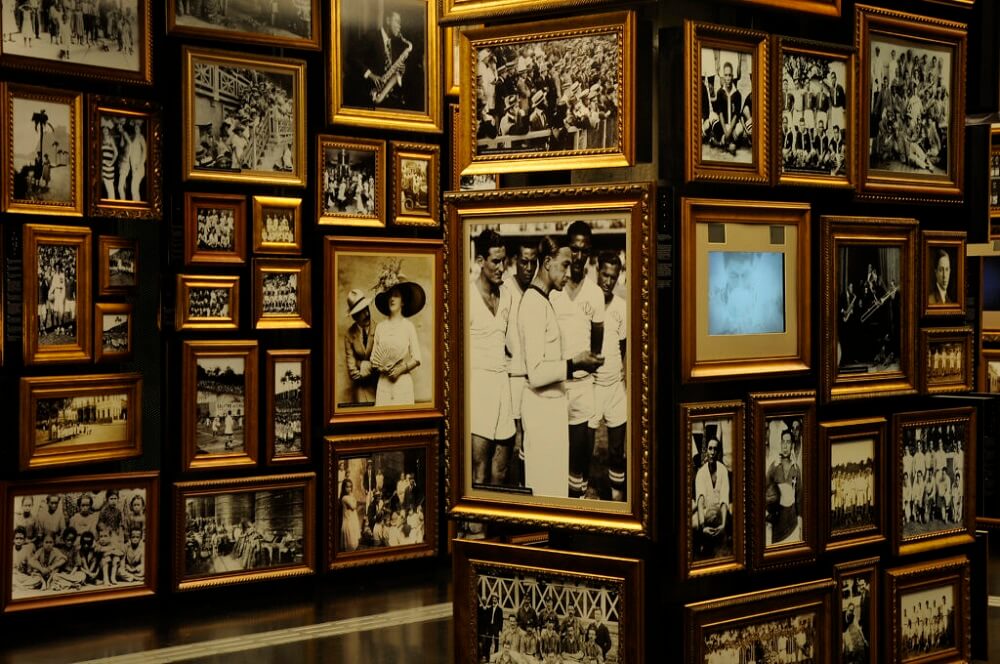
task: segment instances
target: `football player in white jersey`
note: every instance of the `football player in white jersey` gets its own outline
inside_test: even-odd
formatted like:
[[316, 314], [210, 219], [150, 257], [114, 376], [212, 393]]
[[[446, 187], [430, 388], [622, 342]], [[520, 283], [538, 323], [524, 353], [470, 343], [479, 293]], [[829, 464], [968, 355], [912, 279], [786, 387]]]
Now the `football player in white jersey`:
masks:
[[603, 419], [607, 426], [608, 456], [608, 474], [612, 500], [620, 501], [625, 500], [626, 473], [625, 443], [626, 439], [627, 405], [625, 378], [626, 341], [628, 320], [626, 301], [613, 293], [623, 267], [617, 252], [608, 251], [600, 253], [597, 263], [597, 283], [603, 294], [605, 308], [604, 317], [604, 333], [602, 354], [606, 362], [594, 373], [595, 413], [588, 426], [595, 432]]

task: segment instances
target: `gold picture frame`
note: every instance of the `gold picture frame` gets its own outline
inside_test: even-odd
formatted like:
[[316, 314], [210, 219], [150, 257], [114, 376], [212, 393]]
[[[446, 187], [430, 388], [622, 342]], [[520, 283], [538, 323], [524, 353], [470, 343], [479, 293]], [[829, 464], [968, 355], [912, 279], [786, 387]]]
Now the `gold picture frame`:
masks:
[[[316, 574], [315, 537], [316, 474], [310, 472], [217, 480], [178, 482], [173, 487], [175, 526], [173, 533], [173, 587], [177, 592]], [[240, 549], [242, 570], [213, 572], [210, 560], [223, 555], [218, 548], [188, 546], [189, 534], [209, 529], [210, 525], [228, 531], [239, 530], [243, 538], [222, 544]], [[228, 497], [226, 515], [215, 511], [215, 501], [220, 497]], [[262, 528], [262, 513], [278, 515], [267, 529]], [[204, 571], [191, 569], [203, 566]]]
[[[280, 465], [309, 462], [311, 455], [311, 407], [312, 395], [311, 372], [312, 355], [309, 349], [290, 350], [268, 350], [265, 355], [266, 397], [265, 419], [266, 423], [265, 440], [266, 460], [269, 465]], [[287, 383], [288, 389], [282, 389]]]
[[[176, 278], [175, 331], [200, 330], [239, 330], [239, 295], [240, 277], [229, 275], [200, 275], [178, 274]], [[221, 301], [219, 291], [225, 292], [225, 302]], [[197, 296], [192, 303], [192, 293]], [[192, 312], [192, 304], [196, 310]]]
[[83, 93], [8, 83], [0, 87], [3, 128], [0, 132], [4, 144], [3, 211], [9, 213], [53, 215], [81, 217], [84, 213], [83, 156]]
[[[921, 230], [921, 272], [924, 282], [923, 294], [920, 299], [922, 315], [926, 317], [951, 316], [966, 316], [966, 239], [967, 235], [965, 231], [937, 231]], [[944, 289], [940, 288], [943, 281]]]
[[439, 22], [443, 25], [462, 23], [486, 19], [507, 19], [522, 15], [531, 16], [563, 10], [579, 11], [585, 8], [596, 7], [600, 5], [613, 4], [621, 0], [437, 0], [440, 4], [441, 18]]
[[986, 172], [989, 185], [988, 202], [988, 238], [990, 242], [1000, 239], [1000, 124], [993, 123], [990, 127], [988, 146], [989, 156], [989, 167]]
[[[635, 75], [637, 18], [634, 10], [612, 13], [491, 27], [465, 31], [462, 41], [462, 82], [460, 98], [459, 167], [461, 175], [467, 175], [631, 166], [635, 164]], [[486, 62], [509, 50], [534, 44], [536, 49], [562, 42], [567, 49], [601, 53], [612, 63], [613, 73], [605, 80], [595, 74], [592, 84], [573, 86], [563, 93], [566, 103], [573, 99], [589, 99], [596, 95], [614, 96], [613, 108], [596, 128], [584, 130], [574, 126], [556, 133], [547, 121], [544, 128], [530, 131], [530, 120], [526, 125], [527, 133], [503, 135], [502, 111], [507, 101], [494, 99], [480, 99], [477, 78], [480, 58]], [[537, 105], [556, 105], [558, 101], [537, 90], [531, 100]], [[497, 124], [494, 130], [489, 132], [479, 126], [487, 115]], [[495, 62], [497, 68], [515, 64]], [[590, 145], [591, 132], [597, 145]]]
[[444, 62], [444, 83], [446, 95], [456, 97], [460, 95], [461, 81], [461, 35], [465, 30], [486, 27], [482, 24], [474, 24], [472, 25], [456, 25], [443, 28], [443, 46], [442, 51]]
[[139, 457], [142, 453], [142, 376], [137, 373], [44, 377], [21, 377], [20, 382], [20, 414], [21, 428], [19, 461], [21, 470], [58, 467]]
[[[681, 202], [682, 304], [682, 380], [689, 382], [729, 378], [734, 376], [799, 374], [811, 371], [811, 293], [810, 204], [803, 203], [739, 201], [683, 198]], [[736, 289], [752, 289], [759, 293], [772, 293], [770, 306], [753, 295], [754, 309], [760, 313], [753, 324], [744, 321], [728, 308], [728, 293]], [[730, 284], [730, 271], [740, 279]], [[740, 300], [750, 301], [748, 294]]]
[[739, 3], [757, 5], [758, 6], [795, 12], [808, 13], [831, 17], [840, 17], [842, 9], [842, 0], [733, 0]]
[[[388, 202], [386, 196], [386, 179], [388, 151], [386, 141], [360, 138], [319, 135], [317, 139], [317, 224], [322, 225], [334, 225], [382, 228], [386, 226]], [[351, 201], [347, 194], [351, 188], [355, 188], [355, 201]], [[363, 183], [351, 185], [351, 181], [359, 177]]]
[[[563, 527], [644, 537], [652, 534], [652, 488], [651, 481], [654, 389], [651, 341], [656, 338], [652, 274], [654, 250], [654, 187], [647, 183], [450, 192], [445, 196], [448, 218], [448, 328], [457, 331], [447, 342], [446, 352], [462, 360], [446, 366], [450, 398], [444, 449], [450, 465], [446, 504], [453, 518]], [[548, 374], [544, 385], [560, 385], [558, 391], [535, 390], [503, 376], [502, 382], [472, 364], [471, 328], [482, 329], [486, 315], [507, 326], [514, 315], [513, 281], [498, 296], [495, 315], [475, 305], [486, 301], [478, 289], [482, 258], [473, 256], [480, 235], [491, 243], [520, 256], [522, 247], [541, 252], [539, 241], [550, 235], [560, 242], [579, 241], [581, 256], [594, 255], [609, 272], [628, 273], [627, 285], [609, 277], [613, 305], [608, 316], [607, 339], [618, 336], [617, 348], [602, 344], [602, 352], [615, 360], [600, 377], [611, 398], [592, 435], [613, 437], [616, 453], [608, 466], [609, 474], [598, 473], [590, 486], [590, 470], [582, 468], [583, 455], [571, 457], [568, 437], [562, 444], [563, 427], [546, 432], [546, 447], [565, 444], [568, 456], [539, 457], [536, 446], [535, 465], [526, 457], [524, 483], [507, 475], [495, 478], [481, 453], [490, 446], [479, 413], [488, 412], [498, 400], [498, 423], [492, 437], [500, 441], [517, 434], [514, 403], [534, 397], [532, 408], [548, 403], [526, 423], [523, 406], [521, 436], [569, 420], [569, 405], [560, 383], [569, 370]], [[601, 305], [608, 309], [606, 292], [587, 286], [586, 303], [596, 316]], [[586, 390], [595, 369], [574, 368], [572, 388]], [[546, 325], [546, 316], [530, 317], [524, 329], [525, 338], [542, 339], [542, 330], [528, 329], [529, 325]], [[510, 418], [504, 418], [504, 389], [509, 390]], [[541, 263], [557, 265], [561, 250]], [[528, 369], [526, 348], [524, 384], [537, 368]], [[577, 289], [591, 282], [581, 275]], [[624, 380], [610, 368], [626, 372]], [[541, 270], [536, 252], [535, 269]], [[590, 249], [585, 243], [589, 231]]]
[[309, 259], [278, 258], [254, 258], [253, 263], [254, 287], [254, 328], [259, 329], [307, 329], [311, 327], [312, 315], [311, 284], [311, 263]]
[[[182, 383], [181, 458], [183, 471], [214, 469], [237, 466], [256, 465], [258, 454], [257, 435], [258, 341], [223, 340], [219, 341], [184, 341], [182, 349]], [[212, 391], [213, 384], [222, 380], [229, 385]], [[204, 390], [204, 408], [198, 404]]]
[[[979, 358], [978, 381], [978, 390], [985, 393], [995, 394], [1000, 392], [1000, 349], [988, 348], [981, 348]], [[996, 366], [995, 370], [991, 365]]]
[[[392, 185], [391, 189], [394, 193], [392, 223], [396, 225], [429, 226], [437, 228], [440, 224], [439, 202], [441, 193], [440, 180], [440, 146], [436, 145], [396, 141], [392, 141], [390, 145], [393, 157], [392, 166]], [[422, 188], [426, 188], [426, 193], [421, 193]]]
[[838, 607], [841, 620], [839, 624], [843, 629], [837, 629], [836, 650], [840, 655], [836, 661], [842, 663], [852, 661], [862, 664], [878, 664], [880, 655], [879, 604], [879, 566], [882, 559], [877, 557], [842, 563], [834, 564], [834, 578], [838, 591]]
[[167, 34], [188, 36], [239, 42], [243, 44], [257, 44], [298, 49], [318, 50], [322, 47], [321, 40], [322, 21], [319, 0], [308, 0], [304, 3], [283, 1], [261, 5], [264, 14], [254, 17], [244, 10], [229, 6], [225, 22], [213, 22], [211, 16], [191, 16], [186, 12], [180, 12], [178, 6], [187, 4], [176, 0], [168, 0], [166, 12]]
[[[205, 181], [306, 187], [306, 63], [302, 60], [223, 51], [184, 46], [182, 50], [182, 119], [183, 125], [182, 176], [185, 181]], [[233, 119], [242, 102], [239, 96], [248, 78], [268, 87], [274, 98], [263, 116], [246, 121]], [[233, 137], [243, 137], [240, 151], [233, 147]], [[277, 150], [278, 142], [285, 145], [284, 149]], [[224, 136], [231, 139], [224, 147]], [[275, 149], [264, 149], [273, 142]]]
[[[915, 323], [916, 301], [914, 292], [918, 225], [915, 219], [894, 218], [822, 216], [821, 220], [822, 314], [821, 400], [828, 401], [915, 393], [918, 379], [915, 360], [916, 328]], [[882, 344], [872, 344], [870, 339], [883, 339]]]
[[122, 362], [131, 359], [133, 354], [133, 334], [134, 324], [133, 305], [129, 303], [96, 303], [94, 318], [94, 359], [95, 363], [112, 362]]
[[938, 394], [968, 392], [973, 390], [974, 379], [973, 372], [974, 359], [973, 346], [974, 330], [970, 327], [954, 327], [950, 328], [925, 328], [920, 330], [920, 390], [926, 394]]
[[[25, 365], [84, 363], [92, 361], [92, 351], [91, 248], [91, 230], [86, 227], [73, 227], [38, 224], [26, 224], [23, 233], [24, 306], [23, 311], [23, 360]], [[42, 279], [48, 282], [46, 290], [42, 290]], [[39, 308], [44, 305], [44, 316], [40, 316]]]
[[496, 173], [467, 176], [462, 176], [460, 167], [459, 150], [460, 110], [459, 103], [449, 104], [451, 154], [450, 159], [451, 174], [450, 181], [450, 191], [493, 190], [500, 188], [500, 175]]
[[[733, 182], [743, 184], [769, 184], [771, 180], [769, 117], [766, 111], [771, 94], [769, 84], [769, 34], [760, 31], [685, 20], [685, 96], [684, 107], [686, 146], [684, 181]], [[731, 92], [726, 103], [726, 114], [730, 115], [728, 122], [722, 119], [718, 112], [703, 106], [713, 96], [709, 86], [722, 79], [722, 85], [716, 92], [725, 92], [727, 67]], [[750, 118], [744, 119], [746, 98], [756, 98], [755, 107], [749, 108]], [[751, 67], [749, 87], [743, 84], [745, 61]], [[734, 104], [739, 106], [734, 118]]]
[[139, 263], [139, 240], [112, 236], [98, 236], [98, 296], [117, 296], [130, 294], [135, 291], [138, 285]]
[[242, 265], [246, 263], [246, 196], [241, 194], [198, 193], [184, 192], [184, 260], [186, 266], [201, 265]]
[[254, 195], [252, 200], [253, 208], [253, 249], [254, 253], [273, 254], [302, 254], [303, 244], [301, 210], [302, 198]]

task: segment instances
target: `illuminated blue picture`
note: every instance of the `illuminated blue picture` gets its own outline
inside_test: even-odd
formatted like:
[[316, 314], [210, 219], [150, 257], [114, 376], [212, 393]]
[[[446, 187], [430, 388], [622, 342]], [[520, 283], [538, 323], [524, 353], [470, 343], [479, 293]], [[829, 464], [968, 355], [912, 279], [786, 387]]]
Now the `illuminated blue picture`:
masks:
[[785, 329], [784, 253], [779, 252], [709, 252], [708, 275], [708, 309], [709, 335], [716, 336], [784, 333]]

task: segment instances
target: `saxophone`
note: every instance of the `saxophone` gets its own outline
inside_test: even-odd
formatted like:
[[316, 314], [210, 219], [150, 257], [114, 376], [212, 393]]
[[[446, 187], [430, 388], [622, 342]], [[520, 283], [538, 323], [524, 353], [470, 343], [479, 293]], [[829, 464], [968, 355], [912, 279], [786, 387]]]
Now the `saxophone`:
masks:
[[404, 51], [379, 79], [377, 83], [373, 83], [371, 93], [371, 97], [374, 104], [380, 104], [388, 95], [396, 85], [401, 84], [401, 71], [413, 47], [411, 42], [400, 36], [400, 39], [407, 45]]

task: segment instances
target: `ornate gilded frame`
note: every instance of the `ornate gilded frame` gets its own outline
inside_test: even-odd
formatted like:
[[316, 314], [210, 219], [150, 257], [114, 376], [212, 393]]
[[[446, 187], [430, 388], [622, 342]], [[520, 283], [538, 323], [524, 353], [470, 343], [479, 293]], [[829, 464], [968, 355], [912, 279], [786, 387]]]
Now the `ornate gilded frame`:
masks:
[[842, 5], [842, 0], [733, 0], [746, 4], [752, 4], [764, 7], [789, 11], [815, 14], [832, 17], [841, 17]]
[[[310, 259], [284, 258], [254, 258], [253, 263], [253, 273], [254, 289], [253, 298], [254, 328], [259, 329], [307, 329], [311, 327], [312, 315], [311, 284], [311, 263]], [[296, 311], [293, 313], [269, 313], [264, 310], [264, 281], [267, 275], [294, 274], [297, 278]]]
[[[265, 254], [285, 254], [298, 255], [302, 253], [304, 242], [302, 232], [301, 198], [254, 195], [252, 199], [253, 209], [253, 252]], [[292, 226], [293, 242], [287, 242], [265, 241], [264, 236], [265, 214], [270, 209], [290, 211], [292, 215]]]
[[1000, 362], [1000, 349], [992, 348], [981, 348], [979, 357], [978, 380], [978, 389], [980, 392], [996, 394], [1000, 392], [1000, 382], [996, 390], [991, 390], [989, 380], [989, 362]]
[[[920, 390], [927, 394], [938, 394], [968, 392], [974, 390], [974, 381], [973, 368], [974, 363], [973, 342], [974, 330], [970, 327], [954, 327], [952, 328], [925, 328], [920, 330], [920, 356], [921, 360], [920, 383]], [[934, 381], [932, 374], [932, 363], [929, 356], [932, 344], [945, 342], [962, 343], [961, 369], [962, 377], [960, 381]]]
[[[175, 331], [196, 330], [239, 330], [239, 295], [240, 277], [233, 275], [192, 275], [179, 273], [176, 278], [175, 323]], [[229, 316], [210, 317], [193, 316], [190, 311], [190, 294], [193, 289], [224, 289], [228, 291], [229, 305]]]
[[[241, 194], [227, 194], [213, 193], [209, 194], [184, 192], [184, 261], [186, 266], [199, 265], [243, 265], [246, 261], [246, 196]], [[224, 251], [198, 248], [198, 226], [197, 217], [199, 208], [225, 209], [232, 211], [234, 220], [233, 231], [233, 251]]]
[[[386, 141], [382, 140], [335, 136], [320, 134], [317, 138], [317, 172], [316, 203], [317, 225], [329, 225], [384, 228], [386, 225], [388, 202], [386, 194], [386, 179], [388, 151]], [[374, 153], [376, 162], [375, 173], [375, 199], [374, 214], [342, 213], [324, 214], [323, 185], [324, 171], [326, 167], [326, 150], [344, 150], [369, 151]]]
[[[879, 616], [879, 575], [878, 571], [881, 558], [877, 557], [842, 563], [834, 564], [834, 578], [838, 592], [839, 615], [843, 616], [844, 609], [843, 602], [843, 584], [846, 580], [854, 578], [861, 578], [865, 579], [869, 589], [870, 596], [868, 606], [870, 614], [866, 617], [867, 629], [862, 629], [862, 635], [867, 631], [869, 654], [866, 664], [878, 664], [879, 660], [880, 623]], [[837, 661], [843, 663], [843, 651], [844, 645], [842, 631], [838, 628], [835, 633], [836, 639], [836, 652], [841, 653]]]
[[508, 19], [518, 16], [533, 16], [543, 13], [572, 10], [577, 11], [601, 5], [613, 4], [622, 0], [432, 0], [440, 5], [440, 23], [444, 25], [469, 22], [486, 19]]
[[310, 35], [305, 37], [273, 35], [262, 32], [253, 32], [248, 30], [228, 29], [221, 27], [199, 27], [179, 25], [177, 21], [177, 8], [178, 0], [168, 0], [166, 11], [167, 34], [181, 35], [227, 41], [232, 41], [244, 44], [256, 44], [297, 49], [319, 50], [321, 46], [322, 19], [319, 0], [307, 0], [310, 13]]
[[[94, 318], [94, 359], [96, 363], [109, 362], [122, 362], [131, 359], [133, 352], [133, 342], [134, 318], [133, 305], [129, 303], [96, 303]], [[103, 348], [103, 315], [125, 315], [127, 319], [127, 348], [123, 351], [107, 350]]]
[[[446, 95], [456, 97], [460, 95], [461, 82], [461, 35], [465, 30], [486, 27], [480, 23], [472, 25], [459, 25], [444, 27], [442, 52], [444, 61], [444, 86]], [[443, 14], [440, 22], [444, 23]], [[456, 106], [454, 103], [449, 106]]]
[[[112, 236], [98, 236], [98, 296], [113, 296], [126, 295], [135, 291], [138, 285], [139, 265], [139, 244], [138, 240]], [[131, 249], [135, 258], [133, 262], [135, 278], [133, 285], [119, 285], [111, 283], [112, 279], [110, 268], [110, 253], [111, 249]]]
[[966, 243], [967, 233], [963, 231], [939, 231], [921, 230], [920, 274], [925, 283], [928, 276], [932, 274], [936, 268], [936, 263], [931, 253], [938, 249], [946, 250], [950, 249], [954, 252], [955, 262], [951, 267], [953, 274], [951, 278], [956, 285], [956, 301], [952, 303], [935, 303], [931, 301], [928, 289], [924, 288], [920, 301], [921, 314], [926, 317], [966, 316]]
[[[265, 416], [266, 425], [265, 440], [266, 462], [270, 465], [283, 465], [308, 462], [311, 457], [311, 437], [312, 423], [311, 412], [312, 390], [311, 375], [312, 353], [310, 349], [298, 349], [296, 350], [267, 350], [265, 356], [266, 395]], [[302, 451], [297, 454], [277, 454], [275, 423], [276, 403], [276, 385], [283, 378], [277, 376], [276, 367], [279, 362], [298, 362], [301, 368], [301, 380], [299, 388], [301, 404], [301, 428], [300, 432]]]
[[[449, 104], [451, 156], [450, 157], [450, 190], [454, 191], [467, 190], [473, 190], [471, 189], [463, 188], [459, 154], [460, 108], [459, 104], [455, 103]], [[490, 189], [499, 189], [500, 179], [500, 175], [496, 173], [480, 174], [484, 177], [489, 177], [493, 178], [494, 186]]]
[[[392, 223], [396, 225], [425, 226], [437, 228], [440, 224], [439, 202], [441, 197], [440, 176], [441, 147], [437, 145], [396, 141], [391, 141], [390, 146], [392, 153], [392, 185], [390, 190], [394, 193]], [[426, 213], [407, 212], [405, 208], [405, 195], [402, 184], [402, 163], [403, 159], [427, 162], [427, 171], [428, 209]]]

